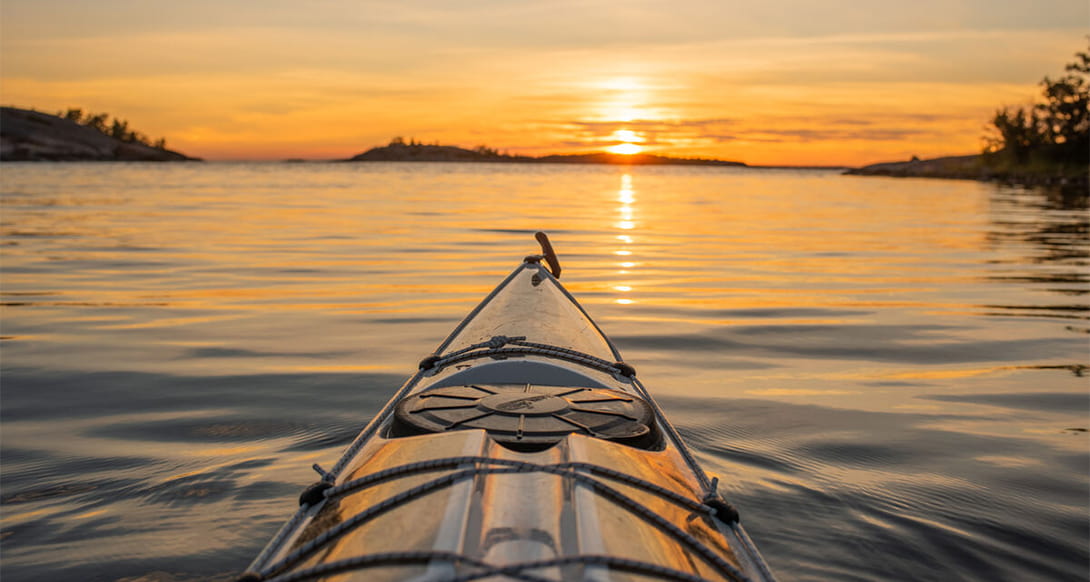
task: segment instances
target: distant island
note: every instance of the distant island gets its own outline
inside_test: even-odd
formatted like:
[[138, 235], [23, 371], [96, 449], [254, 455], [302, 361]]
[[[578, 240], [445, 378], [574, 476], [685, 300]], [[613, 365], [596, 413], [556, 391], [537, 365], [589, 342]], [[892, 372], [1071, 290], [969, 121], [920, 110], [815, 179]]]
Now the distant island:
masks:
[[11, 107], [0, 107], [0, 161], [195, 161], [199, 160], [166, 148], [163, 138], [152, 144], [140, 133], [130, 129], [127, 122], [117, 119], [111, 121], [107, 114], [83, 114], [81, 110], [71, 109], [62, 116]]
[[413, 140], [406, 142], [401, 138], [395, 138], [387, 145], [373, 148], [343, 161], [348, 162], [464, 162], [513, 163], [575, 164], [657, 165], [721, 166], [738, 167], [747, 167], [743, 162], [701, 158], [682, 158], [645, 154], [616, 154], [604, 152], [543, 156], [539, 157], [507, 154], [485, 146], [469, 149], [448, 145], [418, 143]]

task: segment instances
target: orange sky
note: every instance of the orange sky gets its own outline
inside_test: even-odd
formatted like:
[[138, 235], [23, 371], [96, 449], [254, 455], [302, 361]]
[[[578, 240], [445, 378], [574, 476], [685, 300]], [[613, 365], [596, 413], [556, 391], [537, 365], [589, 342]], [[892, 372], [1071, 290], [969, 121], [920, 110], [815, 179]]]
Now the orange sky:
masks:
[[52, 112], [72, 106], [111, 113], [152, 138], [165, 136], [171, 148], [208, 159], [346, 158], [397, 136], [471, 147], [484, 144], [514, 153], [538, 154], [592, 151], [630, 143], [652, 153], [732, 159], [754, 164], [858, 164], [979, 151], [989, 116], [1000, 106], [1023, 104], [1038, 96], [1037, 82], [1045, 75], [1059, 75], [1077, 50], [1085, 50], [1090, 7], [1084, 0], [925, 0], [894, 4], [870, 0], [737, 2], [732, 0], [614, 1], [588, 0], [408, 0], [400, 3], [339, 0], [310, 1], [4, 0], [0, 5], [0, 102]]

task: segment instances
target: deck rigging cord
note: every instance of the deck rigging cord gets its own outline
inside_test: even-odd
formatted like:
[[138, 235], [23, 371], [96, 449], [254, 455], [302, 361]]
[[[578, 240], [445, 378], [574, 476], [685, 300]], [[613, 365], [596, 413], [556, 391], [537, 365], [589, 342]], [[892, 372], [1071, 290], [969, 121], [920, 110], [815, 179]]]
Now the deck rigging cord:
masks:
[[468, 582], [500, 575], [517, 580], [529, 582], [556, 582], [552, 579], [528, 574], [524, 571], [576, 565], [587, 567], [603, 567], [660, 579], [682, 582], [706, 582], [705, 578], [659, 565], [630, 559], [604, 555], [587, 555], [565, 556], [552, 559], [501, 566], [494, 565], [453, 552], [432, 551], [390, 552], [366, 555], [327, 563], [268, 579], [267, 582], [300, 582], [308, 579], [365, 568], [398, 565], [424, 565], [436, 562], [461, 563], [481, 569], [450, 578], [444, 582]]
[[[501, 358], [534, 355], [559, 359], [583, 365], [606, 373], [628, 377], [634, 376], [635, 370], [629, 365], [623, 362], [613, 362], [575, 350], [541, 343], [527, 342], [525, 336], [510, 337], [499, 335], [488, 340], [444, 355], [431, 356], [421, 361], [420, 368], [425, 371], [442, 368], [469, 360], [481, 358]], [[504, 346], [514, 346], [509, 348]]]
[[[522, 271], [517, 269], [465, 319], [432, 356], [421, 361], [418, 369], [355, 438], [329, 472], [314, 464], [321, 479], [307, 488], [300, 497], [300, 507], [240, 577], [239, 582], [296, 582], [374, 567], [447, 565], [450, 575], [437, 577], [445, 582], [466, 582], [499, 576], [529, 582], [556, 582], [540, 573], [551, 568], [602, 568], [656, 579], [689, 582], [707, 581], [700, 575], [634, 559], [594, 554], [565, 555], [518, 563], [492, 564], [480, 558], [449, 551], [394, 551], [369, 554], [303, 567], [307, 559], [334, 541], [387, 512], [478, 477], [536, 473], [554, 476], [591, 491], [660, 531], [718, 575], [733, 582], [749, 582], [749, 576], [710, 545], [718, 542], [698, 530], [699, 538], [612, 485], [624, 485], [640, 493], [654, 496], [690, 513], [689, 520], [703, 518], [711, 529], [725, 537], [730, 531], [753, 559], [746, 562], [771, 581], [773, 577], [739, 522], [738, 511], [718, 493], [718, 478], [709, 478], [653, 397], [636, 377], [635, 369], [621, 360], [616, 348], [607, 342], [616, 362], [569, 348], [529, 341], [525, 336], [496, 335], [482, 342], [443, 353], [474, 315]], [[366, 444], [387, 423], [397, 407], [425, 377], [433, 377], [449, 367], [472, 360], [520, 358], [558, 359], [613, 376], [646, 402], [665, 439], [673, 444], [699, 485], [698, 500], [630, 474], [587, 462], [536, 463], [479, 456], [459, 456], [406, 463], [337, 484], [338, 480]], [[306, 520], [316, 516], [325, 505], [379, 484], [429, 472], [442, 474], [375, 502], [305, 542], [297, 542], [293, 549], [286, 547]], [[543, 254], [526, 257], [524, 268], [534, 269], [533, 286], [550, 279], [582, 312], [582, 308], [559, 283], [560, 265], [545, 234], [536, 233]]]
[[[259, 570], [260, 580], [264, 580], [291, 566], [335, 539], [378, 516], [428, 494], [481, 475], [509, 474], [533, 472], [544, 472], [572, 479], [591, 488], [601, 495], [632, 513], [684, 545], [730, 579], [741, 582], [749, 579], [745, 575], [702, 542], [653, 511], [643, 504], [585, 473], [579, 473], [578, 469], [598, 471], [611, 477], [624, 474], [623, 482], [658, 495], [690, 510], [702, 513], [710, 517], [715, 515], [716, 509], [691, 500], [633, 476], [585, 463], [566, 463], [547, 465], [482, 457], [457, 457], [412, 463], [363, 477], [326, 490], [323, 501], [394, 478], [440, 468], [473, 464], [471, 468], [456, 471], [408, 489], [372, 505], [315, 537], [278, 561]], [[487, 467], [480, 464], [490, 464], [499, 466]]]
[[[720, 496], [717, 486], [719, 478], [709, 479], [649, 393], [637, 379], [628, 376], [642, 398], [647, 400], [664, 432], [674, 444], [702, 486], [703, 494], [701, 501], [692, 500], [637, 477], [588, 463], [565, 463], [546, 465], [481, 457], [456, 457], [417, 462], [395, 467], [334, 486], [335, 480], [345, 466], [393, 408], [418, 381], [423, 373], [472, 359], [531, 355], [575, 361], [606, 372], [618, 373], [615, 363], [570, 349], [525, 341], [525, 337], [496, 336], [488, 340], [435, 358], [409, 381], [355, 440], [332, 471], [314, 465], [322, 480], [306, 489], [301, 497], [302, 506], [252, 565], [264, 563], [312, 507], [334, 497], [387, 480], [410, 474], [473, 464], [472, 468], [449, 474], [379, 502], [320, 535], [275, 563], [250, 570], [251, 580], [294, 580], [302, 578], [270, 578], [328, 542], [376, 516], [433, 491], [482, 474], [522, 473], [532, 471], [561, 475], [587, 485], [686, 545], [731, 580], [742, 581], [749, 580], [744, 574], [702, 543], [656, 514], [644, 505], [597, 480], [591, 474], [599, 474], [658, 495], [692, 511], [716, 517], [733, 530], [747, 546], [753, 545], [738, 525], [738, 511]], [[354, 568], [367, 567], [368, 560], [361, 560]]]

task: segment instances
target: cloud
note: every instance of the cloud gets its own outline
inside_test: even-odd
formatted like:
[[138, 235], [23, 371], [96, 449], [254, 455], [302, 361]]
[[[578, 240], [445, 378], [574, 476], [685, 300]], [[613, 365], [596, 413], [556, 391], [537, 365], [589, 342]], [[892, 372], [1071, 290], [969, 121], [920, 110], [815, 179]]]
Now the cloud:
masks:
[[802, 143], [855, 141], [872, 142], [900, 141], [943, 134], [942, 123], [952, 120], [953, 116], [933, 114], [905, 114], [870, 118], [794, 116], [762, 117], [748, 119], [718, 118], [675, 120], [593, 121], [574, 120], [553, 124], [546, 122], [541, 124], [567, 133], [570, 137], [562, 142], [564, 146], [601, 147], [614, 145], [619, 141], [611, 137], [617, 130], [631, 130], [645, 140], [639, 143], [644, 146], [706, 145], [738, 142], [761, 143]]
[[641, 139], [640, 145], [647, 147], [664, 146], [668, 147], [684, 143], [691, 145], [695, 142], [714, 143], [721, 143], [735, 139], [733, 135], [724, 131], [737, 124], [737, 120], [726, 118], [708, 118], [710, 119], [664, 120], [602, 121], [572, 120], [561, 122], [541, 122], [541, 125], [570, 136], [564, 143], [572, 146], [600, 148], [618, 144], [618, 140], [612, 137], [618, 131], [625, 130], [633, 132]]
[[261, 157], [268, 143], [300, 157], [339, 148], [344, 156], [397, 135], [539, 153], [609, 147], [617, 130], [636, 131], [645, 147], [661, 153], [787, 163], [798, 162], [849, 163], [873, 156], [893, 158], [910, 150], [923, 156], [974, 151], [990, 112], [1006, 104], [1020, 104], [1037, 94], [1036, 80], [1055, 71], [1083, 44], [1086, 4], [1065, 0], [1042, 0], [1034, 5], [1014, 0], [933, 0], [877, 6], [868, 0], [838, 0], [833, 8], [805, 0], [771, 0], [743, 5], [739, 0], [614, 1], [544, 0], [539, 2], [418, 0], [393, 4], [369, 0], [318, 0], [298, 2], [195, 0], [163, 4], [129, 0], [100, 0], [92, 4], [55, 0], [4, 0], [1, 69], [4, 102], [55, 110], [72, 106], [114, 112], [192, 154], [214, 159], [225, 148]]
[[751, 132], [743, 137], [746, 141], [766, 143], [781, 143], [787, 141], [799, 143], [859, 141], [899, 141], [931, 134], [935, 132], [921, 129], [895, 128], [860, 130], [851, 130], [836, 128], [810, 129], [795, 128], [767, 129]]

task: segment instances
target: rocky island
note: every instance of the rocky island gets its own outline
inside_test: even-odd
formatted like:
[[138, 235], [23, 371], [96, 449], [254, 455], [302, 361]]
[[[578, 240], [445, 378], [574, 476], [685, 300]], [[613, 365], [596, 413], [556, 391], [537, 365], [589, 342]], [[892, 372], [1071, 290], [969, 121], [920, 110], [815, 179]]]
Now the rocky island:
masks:
[[76, 119], [11, 107], [1, 107], [0, 112], [0, 161], [195, 161], [199, 160], [165, 148], [165, 142], [161, 139], [158, 145], [149, 145], [141, 134], [127, 130], [127, 124], [121, 125], [122, 131], [116, 131], [117, 138], [107, 130], [118, 128], [122, 122], [116, 119], [114, 128], [105, 128], [106, 115], [92, 116], [96, 123], [90, 125], [78, 122], [79, 114], [75, 115]]
[[344, 161], [349, 162], [466, 162], [521, 163], [611, 164], [624, 165], [688, 165], [746, 167], [742, 162], [697, 158], [679, 158], [646, 154], [615, 154], [603, 152], [581, 154], [551, 155], [538, 157], [506, 154], [485, 146], [480, 146], [474, 149], [467, 149], [455, 146], [434, 144], [424, 144], [413, 141], [407, 143], [396, 137], [388, 145], [373, 148]]

